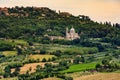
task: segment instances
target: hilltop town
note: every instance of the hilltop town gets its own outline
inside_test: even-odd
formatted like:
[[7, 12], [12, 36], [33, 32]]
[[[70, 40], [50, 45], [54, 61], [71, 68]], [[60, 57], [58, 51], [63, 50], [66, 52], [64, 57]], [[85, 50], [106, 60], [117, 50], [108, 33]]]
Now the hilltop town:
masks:
[[[27, 7], [25, 10], [24, 7], [20, 7], [16, 6], [15, 8], [11, 8], [3, 7], [5, 8], [0, 8], [0, 15], [10, 16], [21, 17], [27, 17], [31, 15], [29, 12], [29, 10], [33, 11], [38, 11], [39, 16], [45, 17], [46, 15], [47, 17], [47, 12], [51, 11], [49, 8], [45, 7]], [[59, 10], [59, 14], [65, 16], [65, 17], [69, 17], [73, 15], [67, 12], [60, 12]], [[45, 13], [40, 14], [39, 15], [39, 11], [43, 11]], [[38, 12], [34, 13], [36, 15], [38, 14], [36, 13]], [[53, 12], [55, 12], [54, 10]]]

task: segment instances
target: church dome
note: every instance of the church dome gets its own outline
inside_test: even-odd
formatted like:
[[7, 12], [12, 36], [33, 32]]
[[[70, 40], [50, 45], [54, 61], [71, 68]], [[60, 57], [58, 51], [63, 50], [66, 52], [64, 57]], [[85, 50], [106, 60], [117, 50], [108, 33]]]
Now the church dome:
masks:
[[74, 33], [75, 31], [76, 30], [72, 27], [70, 30], [70, 32]]

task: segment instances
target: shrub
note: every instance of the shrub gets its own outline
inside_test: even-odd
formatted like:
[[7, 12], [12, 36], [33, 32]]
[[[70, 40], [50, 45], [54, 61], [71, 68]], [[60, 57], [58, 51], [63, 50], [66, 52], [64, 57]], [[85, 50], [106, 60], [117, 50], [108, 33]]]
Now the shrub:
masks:
[[45, 54], [46, 52], [45, 48], [44, 50], [43, 48], [41, 51], [40, 49], [40, 54]]
[[44, 59], [43, 57], [42, 62], [46, 62], [47, 61], [45, 57]]

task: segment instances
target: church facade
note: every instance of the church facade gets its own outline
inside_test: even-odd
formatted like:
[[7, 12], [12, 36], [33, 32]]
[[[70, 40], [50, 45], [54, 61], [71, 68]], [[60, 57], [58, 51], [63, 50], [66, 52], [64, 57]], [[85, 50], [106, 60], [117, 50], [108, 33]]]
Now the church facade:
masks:
[[76, 33], [74, 28], [72, 27], [69, 32], [68, 28], [66, 28], [66, 40], [73, 40], [81, 37], [77, 34], [79, 33]]

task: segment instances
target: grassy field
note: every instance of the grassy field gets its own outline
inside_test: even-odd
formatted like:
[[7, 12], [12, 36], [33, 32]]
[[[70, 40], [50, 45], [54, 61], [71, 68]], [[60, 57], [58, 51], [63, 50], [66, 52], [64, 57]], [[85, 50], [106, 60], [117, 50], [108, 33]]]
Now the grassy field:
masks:
[[46, 47], [47, 52], [56, 52], [54, 51], [59, 50], [63, 52], [70, 52], [70, 55], [72, 53], [85, 54], [89, 53], [90, 52], [94, 52], [92, 53], [97, 52], [98, 52], [98, 49], [95, 47], [79, 47], [81, 46], [77, 47], [79, 46], [66, 45], [52, 44], [48, 44], [50, 45], [46, 44], [42, 45], [44, 44], [36, 44], [37, 46], [35, 47], [40, 48], [42, 47], [43, 50], [43, 45], [45, 49]]
[[61, 50], [63, 52], [78, 53], [79, 54], [86, 54], [90, 52], [94, 52], [92, 53], [97, 52], [98, 52], [98, 49], [94, 47], [83, 47], [71, 46], [57, 45], [52, 45], [54, 46], [50, 45], [52, 46], [47, 46], [48, 50], [49, 48], [48, 52], [53, 52], [57, 50]]
[[62, 73], [67, 73], [74, 72], [78, 72], [87, 70], [91, 69], [95, 69], [95, 67], [98, 62], [92, 62], [94, 63], [90, 63], [78, 64], [70, 66], [69, 69], [62, 71]]
[[[85, 76], [85, 75], [90, 75], [93, 74], [93, 73], [87, 71], [86, 72], [74, 72], [74, 73], [68, 73], [68, 74], [65, 74], [65, 76], [68, 76], [68, 77], [78, 78], [78, 77]], [[94, 73], [95, 73], [95, 72]]]
[[2, 54], [7, 57], [12, 56], [13, 56], [17, 55], [17, 51], [3, 51]]
[[8, 40], [0, 40], [0, 43], [4, 43], [12, 45], [22, 44], [23, 45], [27, 45], [28, 43], [24, 40], [11, 39], [6, 39]]
[[14, 39], [12, 40], [10, 39], [6, 41], [11, 42], [16, 44], [20, 44], [27, 45], [27, 42], [24, 40], [20, 40]]
[[73, 53], [82, 54], [88, 54], [90, 52], [94, 52], [92, 53], [97, 52], [98, 52], [98, 49], [93, 47], [94, 48], [86, 47], [72, 47], [68, 48], [64, 51], [67, 52], [71, 52], [73, 55]]
[[120, 80], [120, 73], [94, 73], [96, 74], [87, 75], [79, 77], [74, 78], [74, 80]]
[[39, 55], [30, 55], [29, 58], [32, 59], [37, 60], [38, 58], [41, 62], [44, 57], [46, 60], [53, 58], [51, 57], [56, 57], [53, 55], [41, 55], [37, 54]]

